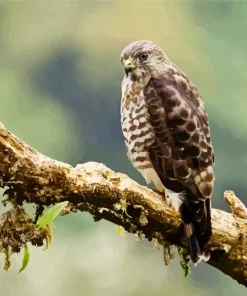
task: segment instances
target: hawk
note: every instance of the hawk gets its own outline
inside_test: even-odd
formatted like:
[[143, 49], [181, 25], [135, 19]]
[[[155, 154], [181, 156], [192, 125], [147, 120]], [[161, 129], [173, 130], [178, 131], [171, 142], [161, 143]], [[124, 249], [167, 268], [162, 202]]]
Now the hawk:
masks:
[[207, 115], [203, 101], [196, 87], [180, 69], [172, 62], [158, 45], [151, 41], [142, 40], [134, 42], [125, 47], [121, 54], [121, 60], [125, 68], [125, 75], [122, 82], [121, 115], [122, 130], [130, 159], [135, 168], [141, 173], [147, 183], [153, 183], [157, 190], [162, 191], [167, 201], [175, 210], [180, 211], [184, 227], [184, 234], [188, 242], [192, 262], [196, 264], [202, 260], [208, 260], [210, 256], [208, 244], [212, 235], [211, 222], [211, 199], [215, 179], [213, 170], [214, 158], [213, 149], [210, 138], [210, 132]]

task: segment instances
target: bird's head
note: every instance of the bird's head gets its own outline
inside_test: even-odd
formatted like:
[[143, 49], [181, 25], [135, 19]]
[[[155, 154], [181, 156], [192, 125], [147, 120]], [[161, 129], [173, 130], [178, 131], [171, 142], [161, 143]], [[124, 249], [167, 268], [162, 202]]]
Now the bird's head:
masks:
[[148, 76], [153, 77], [163, 72], [166, 65], [171, 63], [169, 59], [163, 51], [158, 45], [151, 41], [144, 40], [142, 41], [136, 41], [126, 46], [123, 50], [120, 57], [121, 61], [124, 66], [127, 77], [129, 74], [135, 79]]

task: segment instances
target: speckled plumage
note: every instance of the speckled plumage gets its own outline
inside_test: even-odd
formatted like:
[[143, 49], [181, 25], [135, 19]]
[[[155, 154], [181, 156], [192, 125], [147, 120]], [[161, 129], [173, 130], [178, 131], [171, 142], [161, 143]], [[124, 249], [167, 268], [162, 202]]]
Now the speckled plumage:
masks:
[[136, 41], [127, 46], [121, 54], [121, 60], [128, 69], [122, 83], [121, 116], [122, 129], [130, 160], [136, 168], [143, 176], [148, 183], [152, 182], [158, 190], [163, 191], [168, 201], [176, 210], [180, 210], [184, 224], [185, 234], [187, 238], [191, 253], [191, 258], [194, 263], [199, 262], [201, 258], [208, 256], [208, 245], [211, 235], [211, 211], [210, 198], [212, 194], [214, 182], [214, 175], [213, 170], [214, 156], [211, 142], [207, 116], [204, 104], [195, 86], [178, 67], [172, 63], [160, 47], [151, 41]]

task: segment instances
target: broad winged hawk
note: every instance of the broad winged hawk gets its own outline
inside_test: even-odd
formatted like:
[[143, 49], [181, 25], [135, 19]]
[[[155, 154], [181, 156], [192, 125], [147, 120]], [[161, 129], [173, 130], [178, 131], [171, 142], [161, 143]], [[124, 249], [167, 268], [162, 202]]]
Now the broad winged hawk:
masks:
[[134, 42], [125, 47], [121, 54], [121, 60], [125, 68], [125, 74], [122, 84], [121, 115], [122, 129], [128, 151], [128, 155], [135, 168], [139, 171], [148, 183], [152, 182], [159, 191], [163, 192], [168, 203], [181, 213], [185, 236], [188, 241], [190, 256], [194, 264], [198, 263], [201, 259], [208, 260], [209, 256], [208, 244], [211, 237], [211, 204], [210, 199], [213, 191], [214, 181], [214, 174], [213, 170], [214, 156], [211, 140], [207, 114], [201, 97], [196, 87], [178, 67], [170, 60], [159, 46], [153, 42], [144, 40]]

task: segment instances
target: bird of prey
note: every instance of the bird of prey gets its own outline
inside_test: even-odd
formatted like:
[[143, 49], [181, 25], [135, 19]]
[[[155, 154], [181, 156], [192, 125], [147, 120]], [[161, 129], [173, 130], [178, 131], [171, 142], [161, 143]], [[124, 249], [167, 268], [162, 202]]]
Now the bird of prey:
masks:
[[210, 132], [207, 115], [203, 101], [196, 87], [182, 71], [172, 62], [158, 45], [151, 41], [142, 40], [134, 42], [125, 47], [121, 54], [121, 61], [125, 68], [125, 75], [122, 82], [121, 115], [122, 130], [130, 159], [135, 168], [141, 173], [147, 183], [153, 183], [157, 190], [163, 192], [168, 204], [180, 211], [184, 227], [184, 233], [187, 240], [191, 259], [195, 265], [202, 260], [208, 260], [210, 256], [208, 245], [212, 234], [211, 223], [211, 198], [215, 179], [213, 169], [214, 155], [210, 137]]

